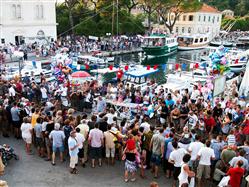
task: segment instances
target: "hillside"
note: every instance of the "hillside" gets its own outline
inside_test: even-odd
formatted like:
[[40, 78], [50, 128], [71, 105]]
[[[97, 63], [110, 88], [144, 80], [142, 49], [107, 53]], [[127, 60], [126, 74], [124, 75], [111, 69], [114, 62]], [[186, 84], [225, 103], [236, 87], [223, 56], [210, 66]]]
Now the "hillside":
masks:
[[212, 6], [215, 6], [217, 8], [221, 11], [225, 10], [226, 9], [230, 9], [234, 11], [236, 16], [243, 16], [247, 14], [249, 14], [249, 0], [202, 0], [202, 2], [204, 2]]

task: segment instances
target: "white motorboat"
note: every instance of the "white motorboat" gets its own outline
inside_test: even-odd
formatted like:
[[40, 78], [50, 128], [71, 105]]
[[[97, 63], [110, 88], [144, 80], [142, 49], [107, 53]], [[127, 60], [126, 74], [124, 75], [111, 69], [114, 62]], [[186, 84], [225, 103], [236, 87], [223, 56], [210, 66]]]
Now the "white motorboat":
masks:
[[231, 71], [235, 73], [239, 73], [245, 70], [246, 66], [246, 64], [244, 63], [235, 63], [237, 64], [233, 63], [235, 64], [230, 64], [228, 65]]
[[105, 67], [107, 64], [105, 60], [100, 58], [89, 55], [80, 55], [79, 57], [78, 55], [78, 60], [79, 62], [83, 62], [84, 64], [88, 64], [89, 66], [94, 65], [96, 65], [100, 67]]
[[178, 42], [178, 49], [181, 50], [191, 50], [202, 49], [206, 47], [207, 47], [210, 42], [209, 40], [209, 36], [206, 34], [197, 34], [195, 35], [186, 35], [178, 36], [177, 40]]

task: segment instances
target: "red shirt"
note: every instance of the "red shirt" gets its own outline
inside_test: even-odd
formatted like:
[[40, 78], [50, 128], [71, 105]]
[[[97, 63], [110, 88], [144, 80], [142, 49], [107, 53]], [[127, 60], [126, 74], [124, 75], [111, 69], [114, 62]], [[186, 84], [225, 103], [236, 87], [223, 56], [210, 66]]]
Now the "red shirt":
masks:
[[213, 117], [209, 117], [211, 118], [205, 118], [204, 121], [206, 126], [210, 127], [214, 127], [216, 124], [216, 123]]
[[232, 187], [240, 187], [242, 176], [243, 178], [244, 173], [244, 169], [242, 168], [237, 167], [235, 168], [230, 168], [227, 173], [227, 175], [231, 176], [230, 177], [230, 179], [229, 183], [231, 186]]

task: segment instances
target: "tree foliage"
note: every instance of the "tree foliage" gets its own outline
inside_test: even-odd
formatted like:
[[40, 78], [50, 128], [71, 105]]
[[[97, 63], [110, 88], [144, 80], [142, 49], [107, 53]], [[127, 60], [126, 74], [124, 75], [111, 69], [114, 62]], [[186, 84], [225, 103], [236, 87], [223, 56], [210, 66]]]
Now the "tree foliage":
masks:
[[242, 16], [243, 16], [249, 13], [249, 0], [204, 0], [202, 1], [210, 5], [214, 6], [220, 10], [222, 11], [226, 9], [229, 9], [234, 11], [235, 13], [235, 15]]
[[165, 26], [169, 29], [170, 33], [171, 33], [176, 22], [180, 15], [184, 12], [189, 12], [197, 10], [203, 4], [198, 1], [200, 0], [187, 0], [189, 1], [183, 0], [158, 0], [158, 5], [156, 10], [158, 14], [162, 20]]

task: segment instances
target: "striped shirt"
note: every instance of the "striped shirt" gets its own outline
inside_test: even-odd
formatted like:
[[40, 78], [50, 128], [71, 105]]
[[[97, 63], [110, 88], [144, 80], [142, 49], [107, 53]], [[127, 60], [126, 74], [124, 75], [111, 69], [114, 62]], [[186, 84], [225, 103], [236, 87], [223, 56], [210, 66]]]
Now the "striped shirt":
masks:
[[227, 141], [228, 145], [235, 145], [236, 144], [236, 140], [235, 135], [230, 134], [230, 135], [227, 136]]

